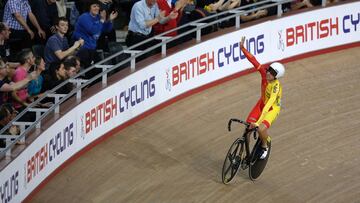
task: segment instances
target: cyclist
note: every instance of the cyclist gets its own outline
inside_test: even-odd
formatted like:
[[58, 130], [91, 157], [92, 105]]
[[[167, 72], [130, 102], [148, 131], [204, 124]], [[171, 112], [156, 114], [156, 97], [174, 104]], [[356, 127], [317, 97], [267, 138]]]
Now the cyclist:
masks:
[[267, 141], [268, 135], [269, 137], [267, 130], [271, 125], [277, 117], [280, 111], [281, 107], [282, 88], [278, 79], [283, 76], [285, 72], [285, 68], [281, 63], [275, 62], [266, 67], [258, 62], [256, 58], [248, 51], [244, 48], [245, 37], [241, 38], [240, 46], [242, 51], [246, 57], [260, 73], [262, 78], [261, 83], [261, 97], [253, 108], [248, 117], [247, 122], [251, 124], [251, 128], [258, 127], [259, 136], [262, 142], [262, 151], [260, 159], [264, 159], [267, 155], [268, 151]]

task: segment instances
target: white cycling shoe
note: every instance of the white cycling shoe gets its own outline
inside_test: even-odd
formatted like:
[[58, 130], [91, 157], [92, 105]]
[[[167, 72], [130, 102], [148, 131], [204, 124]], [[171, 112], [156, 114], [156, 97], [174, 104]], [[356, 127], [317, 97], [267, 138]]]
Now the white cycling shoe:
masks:
[[265, 159], [267, 156], [268, 152], [268, 148], [262, 148], [262, 153], [260, 157], [260, 159]]

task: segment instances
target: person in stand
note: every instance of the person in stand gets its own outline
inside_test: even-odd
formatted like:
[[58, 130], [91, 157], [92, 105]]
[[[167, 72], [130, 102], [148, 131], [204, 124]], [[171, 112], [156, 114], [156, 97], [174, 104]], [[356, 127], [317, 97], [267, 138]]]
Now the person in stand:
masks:
[[[52, 63], [49, 69], [49, 72], [43, 75], [44, 79], [41, 91], [42, 92], [53, 89], [55, 87], [68, 79], [73, 76], [76, 75], [76, 68], [77, 64], [76, 59], [70, 56], [68, 56], [68, 57], [61, 61], [61, 63]], [[73, 83], [72, 85], [70, 82], [58, 89], [56, 91], [57, 94], [68, 94], [74, 87]], [[52, 102], [52, 100], [45, 100], [45, 102]]]
[[[13, 77], [12, 76], [12, 81], [16, 83], [27, 78], [29, 70], [33, 66], [35, 62], [35, 58], [32, 51], [29, 49], [24, 49], [23, 51], [19, 53], [19, 59], [20, 65], [15, 71], [15, 73]], [[13, 104], [15, 109], [19, 112], [23, 111], [29, 104], [30, 102], [28, 99], [28, 93], [27, 86], [23, 88], [12, 92]]]
[[9, 59], [10, 55], [10, 50], [7, 41], [9, 40], [11, 31], [10, 32], [10, 28], [5, 24], [6, 23], [0, 22], [0, 56], [1, 58], [5, 58]]
[[84, 39], [84, 45], [80, 49], [76, 55], [81, 59], [81, 63], [85, 69], [86, 68], [95, 62], [99, 61], [100, 59], [96, 52], [97, 42], [102, 32], [107, 32], [111, 31], [113, 25], [112, 22], [117, 16], [118, 14], [115, 10], [110, 14], [108, 18], [105, 9], [100, 13], [100, 2], [96, 0], [91, 0], [89, 4], [89, 12], [86, 12], [80, 15], [76, 23], [74, 32], [71, 38], [76, 41], [80, 39]]
[[9, 102], [7, 93], [21, 89], [27, 85], [30, 81], [37, 78], [38, 76], [37, 72], [33, 72], [29, 74], [28, 74], [26, 78], [15, 83], [8, 79], [14, 75], [13, 71], [14, 72], [13, 68], [8, 66], [1, 58], [0, 60], [0, 106], [4, 103], [8, 103]]
[[[179, 11], [185, 3], [183, 0], [178, 1], [174, 4], [173, 5], [172, 0], [157, 0], [157, 6], [158, 6], [160, 10], [166, 12], [163, 14], [167, 17], [169, 16], [169, 20], [165, 23], [158, 23], [154, 25], [154, 33], [155, 35], [168, 31], [177, 27], [177, 22], [179, 19]], [[177, 35], [177, 31], [174, 31], [164, 35], [173, 37]], [[174, 18], [168, 15], [172, 14], [173, 15], [172, 13], [176, 14], [176, 18]]]
[[[18, 113], [9, 102], [4, 104], [0, 105], [0, 129], [2, 129], [12, 120], [16, 117]], [[11, 125], [3, 134], [8, 135], [19, 135], [20, 133], [20, 131], [19, 126], [15, 125]], [[0, 138], [0, 147], [5, 148], [6, 146], [6, 139], [4, 138]], [[24, 144], [20, 142], [19, 142], [16, 144]]]
[[44, 44], [45, 44], [47, 40], [50, 36], [56, 32], [56, 30], [54, 24], [53, 24], [58, 16], [58, 12], [56, 2], [58, 0], [31, 0], [29, 1], [31, 8], [31, 9], [34, 15], [38, 21], [39, 25], [44, 31], [46, 35], [46, 39], [41, 39], [35, 38], [37, 43]]
[[84, 44], [84, 40], [80, 38], [80, 39], [74, 42], [73, 46], [69, 47], [68, 39], [67, 39], [65, 35], [67, 34], [69, 26], [68, 21], [65, 17], [60, 17], [56, 19], [55, 25], [57, 32], [49, 38], [46, 44], [44, 51], [44, 56], [46, 67], [47, 71], [48, 70], [51, 63], [58, 63], [66, 57], [76, 53], [77, 50]]
[[38, 78], [31, 81], [29, 83], [27, 87], [28, 91], [29, 99], [31, 102], [35, 101], [37, 98], [42, 96], [42, 92], [41, 91], [44, 78], [43, 77], [42, 73], [45, 69], [45, 63], [41, 56], [37, 56], [35, 60], [34, 71], [36, 71], [39, 76]]
[[[177, 18], [178, 14], [176, 11], [171, 11], [168, 16], [165, 16], [165, 11], [160, 11], [158, 6], [156, 0], [142, 0], [135, 3], [131, 11], [130, 22], [129, 21], [128, 33], [126, 37], [126, 43], [128, 47], [141, 42], [152, 37], [153, 35], [153, 26], [158, 23], [165, 24], [169, 21]], [[151, 42], [136, 48], [142, 50], [143, 50], [155, 44]]]
[[32, 12], [28, 0], [8, 0], [5, 6], [4, 13], [4, 21], [9, 27], [11, 32], [10, 37], [9, 46], [12, 53], [19, 53], [22, 49], [29, 48], [33, 45], [33, 41], [35, 36], [34, 32], [27, 23], [27, 18], [34, 25], [38, 32], [37, 33], [41, 39], [46, 39], [46, 34], [40, 26], [35, 16]]

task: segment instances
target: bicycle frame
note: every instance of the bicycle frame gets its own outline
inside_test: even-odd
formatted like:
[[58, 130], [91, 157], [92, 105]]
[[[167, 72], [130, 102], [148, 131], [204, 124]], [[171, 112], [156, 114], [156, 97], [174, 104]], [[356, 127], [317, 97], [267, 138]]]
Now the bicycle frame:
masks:
[[257, 133], [258, 127], [250, 129], [250, 124], [244, 121], [237, 119], [230, 119], [228, 125], [228, 130], [231, 131], [231, 123], [233, 122], [237, 122], [245, 125], [246, 127], [241, 138], [244, 142], [245, 145], [246, 155], [248, 159], [250, 158], [252, 154], [251, 153], [253, 152], [250, 152], [250, 145], [249, 147], [250, 142], [249, 138], [252, 132], [253, 132], [253, 136], [256, 141], [257, 137]]

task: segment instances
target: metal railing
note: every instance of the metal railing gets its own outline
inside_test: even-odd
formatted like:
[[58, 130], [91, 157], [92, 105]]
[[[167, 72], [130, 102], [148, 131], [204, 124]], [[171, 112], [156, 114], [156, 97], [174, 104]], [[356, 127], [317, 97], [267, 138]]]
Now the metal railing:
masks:
[[[265, 0], [260, 2], [211, 15], [178, 27], [160, 34], [112, 55], [98, 62], [84, 70], [50, 90], [45, 92], [45, 94], [29, 105], [25, 110], [20, 113], [0, 131], [0, 138], [6, 139], [6, 148], [0, 148], [0, 159], [7, 157], [11, 157], [13, 148], [16, 143], [25, 141], [25, 136], [35, 129], [41, 129], [41, 123], [45, 117], [52, 113], [58, 114], [60, 111], [60, 105], [74, 95], [76, 95], [76, 101], [80, 102], [82, 98], [82, 90], [97, 80], [101, 78], [102, 86], [106, 88], [108, 74], [121, 66], [130, 63], [130, 68], [133, 73], [136, 69], [136, 58], [141, 56], [161, 47], [161, 53], [164, 58], [166, 55], [166, 45], [175, 40], [196, 32], [196, 41], [197, 43], [201, 42], [201, 30], [228, 20], [235, 18], [235, 28], [240, 29], [240, 15], [245, 15], [255, 11], [272, 7], [277, 5], [278, 11], [277, 16], [282, 16], [282, 6], [283, 4], [295, 1], [296, 0]], [[56, 91], [69, 83], [73, 83], [77, 86], [68, 94], [57, 94]], [[50, 108], [35, 108], [38, 104], [46, 98], [54, 98], [55, 102]], [[27, 112], [35, 112], [36, 116], [36, 120], [33, 122], [22, 122], [18, 120]], [[102, 72], [88, 80], [81, 79], [80, 77], [93, 69], [102, 69]], [[8, 130], [12, 125], [16, 125], [20, 126], [20, 135], [5, 135], [4, 132]], [[136, 48], [153, 40], [161, 40], [161, 42], [142, 51]], [[109, 65], [113, 59], [124, 54], [129, 54], [130, 56], [121, 62], [113, 65]], [[168, 37], [164, 35], [174, 31], [178, 31], [185, 28], [190, 28], [190, 30], [181, 33], [174, 37]], [[325, 6], [326, 0], [323, 0], [323, 6]], [[256, 8], [244, 10], [255, 6]], [[204, 23], [207, 21], [212, 21], [209, 23]]]

